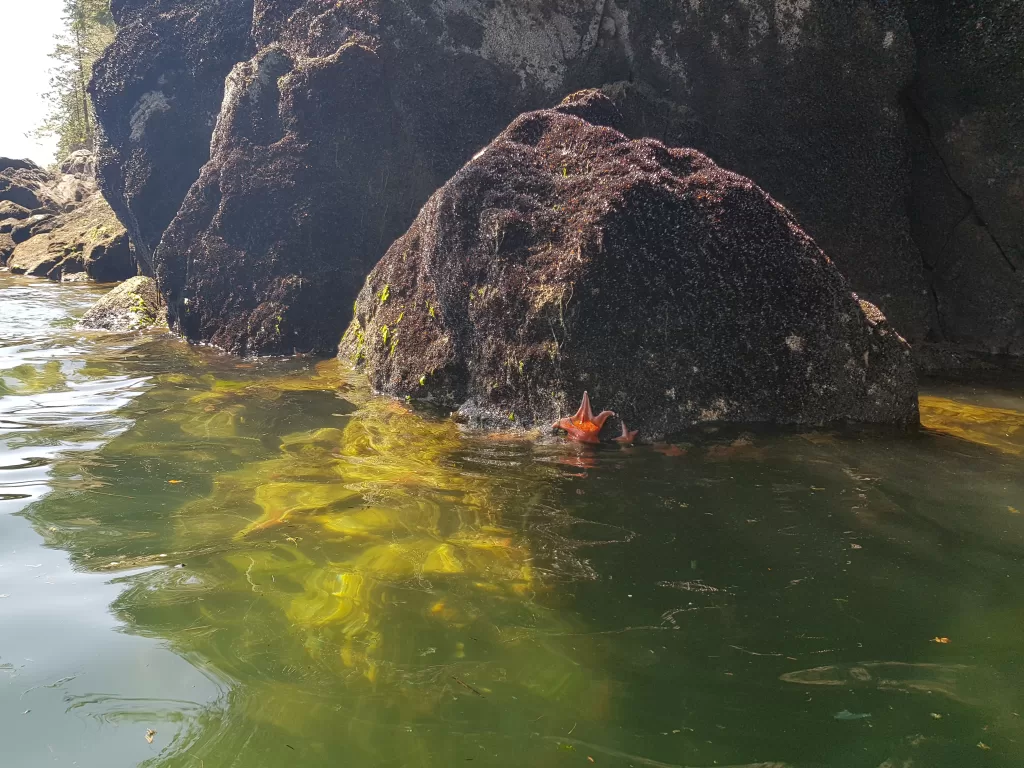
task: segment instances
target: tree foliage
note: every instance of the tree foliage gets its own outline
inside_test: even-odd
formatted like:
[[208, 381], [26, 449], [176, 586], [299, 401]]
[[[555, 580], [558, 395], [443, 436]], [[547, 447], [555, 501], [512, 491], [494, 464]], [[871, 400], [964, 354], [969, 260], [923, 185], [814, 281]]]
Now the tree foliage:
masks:
[[64, 31], [55, 37], [56, 44], [50, 56], [56, 64], [51, 68], [50, 89], [43, 97], [48, 103], [48, 114], [35, 133], [40, 136], [57, 136], [57, 160], [75, 150], [84, 148], [94, 150], [96, 142], [96, 121], [87, 89], [93, 64], [113, 39], [115, 28], [110, 12], [110, 0], [64, 0]]

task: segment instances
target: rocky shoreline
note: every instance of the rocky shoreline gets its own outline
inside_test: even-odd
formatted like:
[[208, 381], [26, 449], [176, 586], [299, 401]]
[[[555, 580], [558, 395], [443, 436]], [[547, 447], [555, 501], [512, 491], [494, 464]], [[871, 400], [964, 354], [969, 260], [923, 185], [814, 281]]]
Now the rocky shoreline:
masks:
[[30, 161], [0, 158], [0, 266], [14, 273], [65, 281], [88, 279], [100, 282], [116, 282], [136, 275], [137, 269], [128, 235], [99, 190], [95, 177], [95, 156], [87, 150], [79, 150], [66, 159], [57, 172], [44, 170]]

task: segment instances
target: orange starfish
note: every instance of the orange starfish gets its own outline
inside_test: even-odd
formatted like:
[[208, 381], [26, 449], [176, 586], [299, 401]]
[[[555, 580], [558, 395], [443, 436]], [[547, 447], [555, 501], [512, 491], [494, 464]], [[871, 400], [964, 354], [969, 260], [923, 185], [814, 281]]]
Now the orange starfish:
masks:
[[584, 392], [582, 403], [577, 413], [572, 418], [563, 418], [553, 424], [553, 428], [558, 428], [566, 431], [569, 438], [579, 442], [596, 444], [600, 442], [599, 437], [601, 429], [607, 418], [616, 415], [610, 411], [603, 411], [596, 416], [593, 413], [587, 392]]
[[622, 445], [632, 445], [634, 442], [638, 434], [638, 430], [629, 430], [624, 420], [621, 421], [622, 433], [619, 437], [614, 438], [614, 441], [619, 443]]

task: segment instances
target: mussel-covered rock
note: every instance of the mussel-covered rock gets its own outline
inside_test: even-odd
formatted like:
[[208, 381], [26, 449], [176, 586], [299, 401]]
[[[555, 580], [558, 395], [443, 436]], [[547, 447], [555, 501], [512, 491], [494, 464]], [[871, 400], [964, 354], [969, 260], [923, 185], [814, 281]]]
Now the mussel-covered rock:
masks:
[[431, 197], [407, 233], [395, 242], [371, 273], [355, 304], [356, 316], [343, 339], [340, 351], [363, 364], [375, 388], [392, 395], [431, 399], [487, 424], [543, 424], [574, 410], [584, 389], [597, 407], [611, 409], [648, 439], [706, 421], [820, 424], [841, 421], [912, 425], [918, 420], [915, 374], [907, 345], [876, 307], [857, 298], [842, 275], [789, 213], [749, 179], [723, 169], [696, 150], [671, 148], [651, 139], [635, 140], [569, 113], [581, 99], [603, 98], [590, 93], [572, 97], [559, 108], [523, 114]]

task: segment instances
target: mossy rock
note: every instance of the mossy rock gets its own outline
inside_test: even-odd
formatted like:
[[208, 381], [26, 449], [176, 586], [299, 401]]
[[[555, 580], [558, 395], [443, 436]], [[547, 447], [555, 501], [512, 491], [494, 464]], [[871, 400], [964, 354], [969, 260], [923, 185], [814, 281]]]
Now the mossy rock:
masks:
[[166, 327], [166, 308], [152, 277], [136, 276], [119, 285], [98, 301], [83, 317], [77, 326], [82, 329], [121, 331], [133, 331], [153, 327]]

